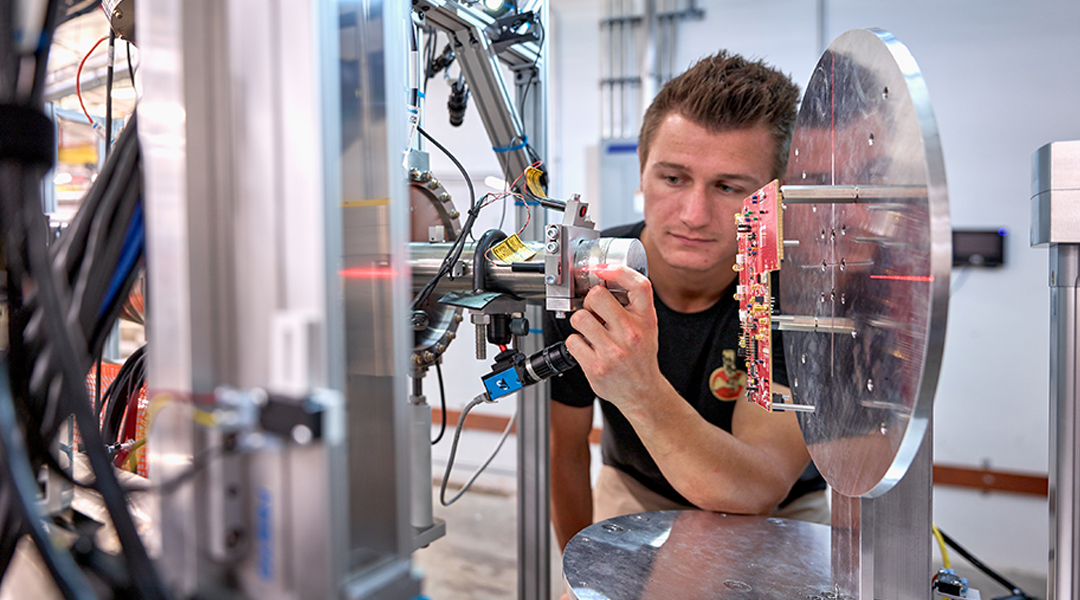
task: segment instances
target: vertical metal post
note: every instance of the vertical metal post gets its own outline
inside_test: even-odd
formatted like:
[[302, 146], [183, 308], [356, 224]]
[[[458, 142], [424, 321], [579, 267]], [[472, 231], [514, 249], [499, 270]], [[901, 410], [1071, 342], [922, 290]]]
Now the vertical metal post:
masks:
[[638, 124], [642, 121], [645, 111], [657, 91], [657, 82], [659, 68], [657, 58], [657, 40], [659, 31], [656, 0], [644, 0], [643, 12], [642, 45], [639, 57], [639, 69], [640, 84], [637, 104], [634, 115], [633, 126], [636, 130]]
[[1078, 511], [1080, 496], [1076, 469], [1080, 466], [1080, 439], [1077, 435], [1080, 414], [1077, 409], [1077, 289], [1080, 284], [1080, 244], [1053, 244], [1050, 249], [1050, 276], [1052, 316], [1050, 389], [1053, 396], [1050, 403], [1050, 534], [1049, 539], [1050, 569], [1048, 575], [1048, 599], [1076, 598], [1080, 592], [1080, 555], [1073, 541], [1080, 538]]
[[[550, 556], [551, 550], [550, 517], [549, 431], [550, 423], [548, 400], [550, 395], [547, 381], [527, 388], [518, 394], [517, 447], [518, 573], [518, 600], [550, 600]], [[544, 43], [535, 64], [517, 68], [515, 74], [516, 96], [522, 109], [521, 119], [531, 147], [542, 161], [548, 162], [547, 126], [548, 54], [549, 43]], [[528, 240], [540, 240], [547, 221], [546, 212], [539, 205], [527, 206], [517, 206], [517, 223], [522, 224], [529, 217], [529, 225], [523, 235]], [[532, 305], [526, 313], [531, 329], [530, 334], [523, 339], [520, 350], [528, 355], [540, 349], [543, 341], [539, 329], [542, 318], [542, 307]], [[544, 2], [537, 9], [544, 27], [549, 27], [549, 2]]]
[[[518, 397], [517, 448], [518, 569], [518, 600], [546, 600], [550, 598], [550, 557], [551, 550], [549, 489], [550, 485], [549, 463], [550, 459], [549, 434], [550, 422], [548, 400], [550, 393], [547, 381], [524, 389]], [[528, 354], [539, 349], [543, 343], [539, 333], [527, 337], [520, 350]], [[532, 324], [540, 321], [540, 307], [531, 307], [529, 317]]]
[[626, 106], [629, 102], [630, 94], [628, 90], [630, 78], [630, 68], [626, 66], [631, 62], [626, 56], [633, 56], [634, 38], [634, 28], [628, 18], [633, 11], [633, 5], [628, 11], [626, 7], [632, 0], [619, 0], [619, 60], [619, 92], [618, 127], [619, 137], [626, 137], [626, 132], [630, 125], [626, 120], [626, 115], [631, 110]]
[[1076, 219], [1076, 207], [1080, 206], [1080, 141], [1049, 143], [1036, 151], [1032, 157], [1031, 241], [1032, 247], [1049, 246], [1049, 277], [1051, 308], [1050, 351], [1049, 470], [1049, 506], [1050, 518], [1047, 599], [1064, 599], [1080, 598], [1080, 550], [1075, 546], [1080, 538], [1080, 415], [1080, 390], [1077, 385], [1078, 291], [1080, 284], [1080, 219]]
[[884, 495], [876, 498], [850, 498], [834, 492], [832, 506], [833, 579], [837, 587], [836, 591], [863, 600], [882, 598], [929, 599], [931, 595], [930, 585], [932, 551], [930, 539], [932, 519], [932, 424], [930, 424], [918, 453], [901, 481]]
[[407, 36], [411, 8], [407, 3], [378, 0], [353, 0], [337, 3], [339, 9], [342, 81], [352, 82], [342, 92], [341, 186], [340, 220], [336, 226], [343, 242], [339, 270], [381, 274], [377, 276], [341, 277], [344, 306], [349, 505], [349, 571], [357, 575], [345, 584], [344, 598], [410, 598], [419, 593], [419, 581], [410, 573], [414, 536], [410, 515], [410, 412], [405, 381], [410, 371], [411, 332], [407, 330], [407, 309], [411, 295], [407, 258], [409, 203], [402, 157], [408, 146], [406, 105], [411, 101], [407, 72]]
[[829, 40], [827, 36], [827, 8], [828, 0], [817, 0], [816, 12], [817, 50], [818, 55], [823, 54], [828, 46]]
[[[227, 283], [231, 278], [224, 231], [228, 226], [218, 207], [233, 197], [229, 149], [229, 98], [225, 93], [227, 76], [225, 28], [227, 24], [223, 7], [210, 2], [183, 2], [175, 0], [153, 3], [137, 13], [138, 27], [145, 37], [140, 49], [145, 60], [141, 73], [147, 89], [141, 101], [139, 133], [146, 173], [147, 251], [148, 269], [155, 274], [155, 293], [150, 299], [154, 319], [148, 323], [149, 353], [149, 386], [152, 394], [159, 390], [186, 393], [204, 403], [219, 383], [235, 384], [235, 358], [239, 354], [232, 338], [232, 300]], [[191, 485], [161, 499], [162, 570], [167, 583], [181, 597], [222, 584], [222, 569], [211, 563], [200, 547], [207, 544], [206, 524], [194, 521], [200, 500]], [[163, 409], [153, 423], [157, 443], [149, 448], [151, 477], [168, 478], [167, 465], [159, 467], [158, 456], [192, 456], [203, 447], [189, 418]]]

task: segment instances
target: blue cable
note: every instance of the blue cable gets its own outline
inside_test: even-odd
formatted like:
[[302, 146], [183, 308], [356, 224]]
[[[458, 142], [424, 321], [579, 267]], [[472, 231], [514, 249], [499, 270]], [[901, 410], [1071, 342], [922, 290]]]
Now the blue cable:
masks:
[[137, 203], [127, 231], [118, 264], [110, 283], [104, 300], [99, 310], [99, 318], [105, 315], [107, 308], [111, 304], [136, 263], [139, 256], [143, 251], [145, 243], [145, 232], [144, 228], [142, 202]]

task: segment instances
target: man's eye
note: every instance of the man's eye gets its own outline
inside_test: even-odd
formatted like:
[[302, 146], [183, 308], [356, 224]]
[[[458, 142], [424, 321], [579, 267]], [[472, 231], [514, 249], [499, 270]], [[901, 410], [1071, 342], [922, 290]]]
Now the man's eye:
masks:
[[670, 175], [662, 177], [666, 183], [673, 185], [680, 183], [681, 177]]
[[739, 189], [723, 184], [717, 184], [717, 189], [722, 193], [726, 194], [730, 194], [735, 193], [739, 191]]

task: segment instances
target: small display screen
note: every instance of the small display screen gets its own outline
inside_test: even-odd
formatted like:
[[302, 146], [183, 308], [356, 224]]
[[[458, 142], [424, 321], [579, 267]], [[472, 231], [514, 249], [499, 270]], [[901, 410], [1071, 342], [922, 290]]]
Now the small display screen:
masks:
[[1004, 227], [997, 230], [953, 230], [952, 234], [953, 256], [953, 266], [969, 266], [996, 267], [1004, 264], [1004, 242], [1008, 232]]

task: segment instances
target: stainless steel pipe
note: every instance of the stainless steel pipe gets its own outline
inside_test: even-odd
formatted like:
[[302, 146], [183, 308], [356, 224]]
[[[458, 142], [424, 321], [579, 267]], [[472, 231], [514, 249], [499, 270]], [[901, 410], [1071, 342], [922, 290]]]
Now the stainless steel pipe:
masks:
[[[576, 297], [581, 298], [591, 288], [605, 283], [594, 273], [602, 265], [625, 266], [647, 274], [647, 257], [639, 240], [624, 238], [598, 238], [588, 240], [580, 240], [573, 249], [571, 262], [562, 268], [566, 276], [574, 281], [573, 289]], [[535, 271], [514, 271], [511, 266], [483, 258], [480, 262], [485, 270], [485, 290], [512, 294], [525, 299], [545, 298], [547, 290], [544, 269], [545, 244], [538, 242], [524, 242], [536, 255], [529, 263]], [[452, 243], [411, 243], [409, 247], [413, 290], [418, 291], [427, 284], [440, 268]], [[467, 243], [451, 276], [444, 276], [434, 294], [472, 290], [475, 243]], [[618, 298], [620, 290], [611, 289]]]
[[[543, 272], [513, 272], [510, 266], [497, 265], [485, 259], [483, 263], [487, 270], [485, 277], [489, 290], [511, 293], [523, 298], [544, 297], [546, 289]], [[409, 243], [413, 291], [419, 291], [437, 273], [452, 243]], [[453, 272], [453, 279], [448, 275], [441, 280], [434, 295], [455, 291], [472, 290], [473, 260], [476, 243], [467, 243], [459, 258], [460, 269]], [[525, 242], [540, 257], [539, 264], [543, 264], [544, 245], [540, 242]]]

